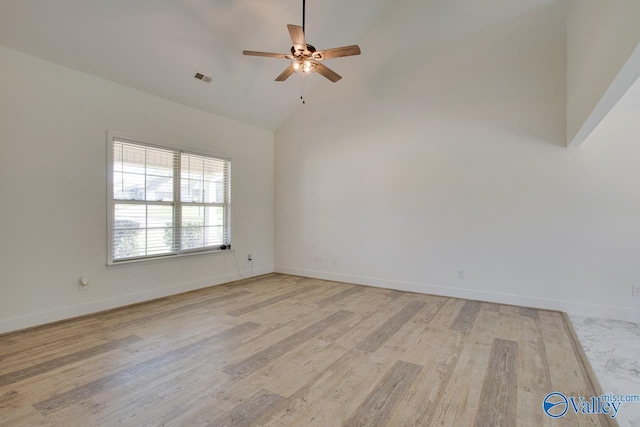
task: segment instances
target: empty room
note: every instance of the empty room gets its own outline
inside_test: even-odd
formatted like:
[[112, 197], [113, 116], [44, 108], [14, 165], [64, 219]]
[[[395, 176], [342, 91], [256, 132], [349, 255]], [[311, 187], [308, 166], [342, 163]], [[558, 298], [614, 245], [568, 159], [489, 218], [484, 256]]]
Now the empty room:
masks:
[[0, 10], [0, 426], [431, 426], [446, 427], [543, 426], [640, 427], [640, 2], [636, 0], [114, 0], [2, 0]]

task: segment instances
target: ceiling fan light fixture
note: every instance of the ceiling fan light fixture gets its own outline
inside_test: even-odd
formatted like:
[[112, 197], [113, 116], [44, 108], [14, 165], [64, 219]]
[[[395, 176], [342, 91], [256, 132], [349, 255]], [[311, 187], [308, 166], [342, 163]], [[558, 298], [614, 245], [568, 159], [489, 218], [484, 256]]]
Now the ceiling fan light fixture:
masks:
[[314, 72], [316, 63], [313, 59], [303, 57], [300, 57], [292, 59], [291, 64], [292, 69], [296, 73], [304, 73], [306, 74]]

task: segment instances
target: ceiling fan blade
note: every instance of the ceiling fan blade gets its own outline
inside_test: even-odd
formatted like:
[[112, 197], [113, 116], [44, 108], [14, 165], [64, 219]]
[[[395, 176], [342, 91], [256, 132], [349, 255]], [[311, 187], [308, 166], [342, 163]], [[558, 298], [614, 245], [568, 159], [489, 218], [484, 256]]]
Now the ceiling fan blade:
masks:
[[253, 51], [249, 51], [245, 50], [242, 54], [249, 56], [269, 57], [276, 58], [284, 58], [291, 59], [292, 57], [291, 55], [276, 53], [265, 52]]
[[321, 60], [334, 58], [341, 57], [360, 55], [361, 51], [358, 45], [350, 45], [352, 46], [347, 46], [330, 49], [318, 51], [314, 53], [314, 58]]
[[274, 80], [277, 81], [284, 81], [290, 77], [294, 72], [294, 70], [292, 66], [290, 65]]
[[293, 45], [296, 51], [307, 51], [307, 45], [303, 29], [302, 27], [295, 25], [290, 24], [287, 25]]
[[316, 63], [314, 69], [315, 67], [315, 71], [328, 79], [333, 82], [336, 82], [343, 78], [332, 70], [320, 63]]

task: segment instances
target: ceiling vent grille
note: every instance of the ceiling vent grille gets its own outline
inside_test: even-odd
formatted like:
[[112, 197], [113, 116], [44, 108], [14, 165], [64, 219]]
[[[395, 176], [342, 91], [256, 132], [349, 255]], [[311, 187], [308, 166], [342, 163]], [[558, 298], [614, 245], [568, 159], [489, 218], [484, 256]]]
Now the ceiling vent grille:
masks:
[[201, 73], [197, 72], [196, 73], [194, 76], [194, 78], [195, 78], [202, 81], [206, 83], [210, 83], [212, 80], [212, 78]]

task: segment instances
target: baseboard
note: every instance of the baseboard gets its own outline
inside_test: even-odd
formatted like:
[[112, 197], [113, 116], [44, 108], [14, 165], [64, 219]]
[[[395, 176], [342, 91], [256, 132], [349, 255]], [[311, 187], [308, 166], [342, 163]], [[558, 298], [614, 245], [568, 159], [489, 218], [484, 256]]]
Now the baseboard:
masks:
[[[236, 273], [222, 275], [197, 281], [130, 294], [52, 310], [18, 317], [0, 320], [0, 334], [11, 332], [36, 326], [116, 308], [190, 291], [223, 284], [241, 279], [240, 275]], [[274, 272], [272, 267], [255, 268], [252, 275], [256, 276]], [[249, 271], [245, 271], [242, 275], [247, 275]]]
[[605, 318], [640, 323], [640, 311], [627, 308], [552, 299], [501, 293], [481, 291], [470, 289], [430, 285], [413, 282], [406, 282], [352, 275], [318, 271], [282, 266], [274, 266], [274, 272], [343, 282], [376, 287], [459, 298], [543, 309], [554, 310], [585, 316]]

